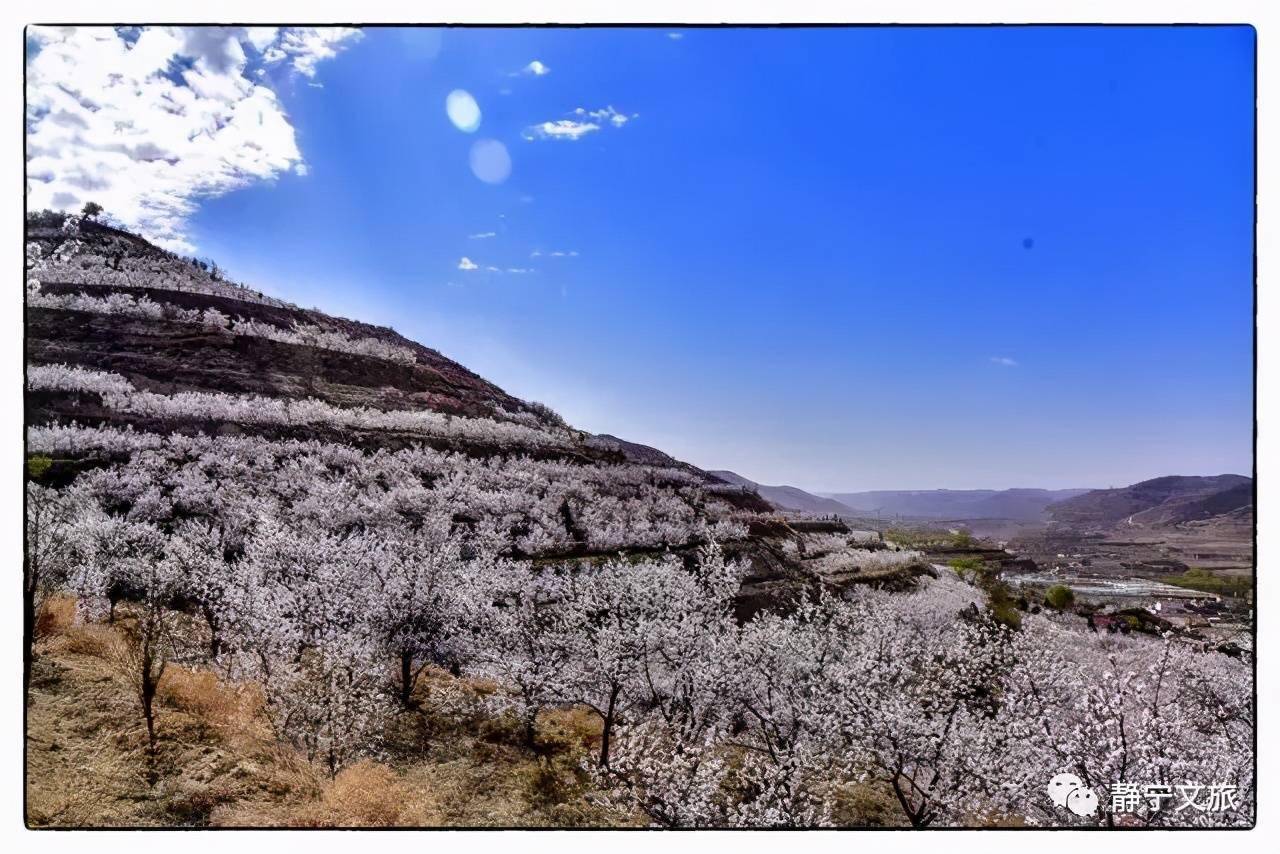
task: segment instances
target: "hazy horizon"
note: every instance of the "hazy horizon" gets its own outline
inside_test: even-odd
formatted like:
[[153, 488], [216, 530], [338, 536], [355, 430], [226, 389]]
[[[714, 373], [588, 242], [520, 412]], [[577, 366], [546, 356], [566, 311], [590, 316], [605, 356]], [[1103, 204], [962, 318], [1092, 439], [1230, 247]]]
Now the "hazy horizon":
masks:
[[[88, 199], [165, 246], [214, 258], [235, 277], [302, 305], [394, 327], [521, 397], [547, 402], [576, 426], [650, 445], [696, 465], [817, 492], [895, 489], [1119, 486], [1177, 472], [1253, 471], [1253, 31], [1250, 27], [893, 28], [825, 29], [370, 29], [282, 41], [271, 27], [187, 39], [154, 31], [28, 31], [29, 206], [75, 209]], [[194, 134], [156, 105], [168, 97], [208, 112], [236, 134]], [[188, 58], [135, 90], [108, 81], [166, 49]], [[148, 144], [111, 147], [123, 126]]]
[[698, 466], [707, 470], [732, 471], [736, 474], [766, 486], [792, 486], [819, 497], [830, 497], [835, 495], [871, 492], [922, 492], [945, 491], [957, 492], [990, 491], [996, 492], [1025, 489], [1042, 489], [1048, 491], [1079, 490], [1095, 490], [1121, 488], [1154, 478], [1171, 476], [1211, 477], [1229, 475], [1253, 478], [1252, 470], [1245, 472], [1230, 471], [1212, 472], [1193, 472], [1171, 471], [1124, 483], [1114, 482], [1093, 485], [1051, 486], [1020, 484], [1005, 486], [955, 486], [945, 485], [923, 486], [889, 486], [838, 488], [834, 489], [811, 487], [791, 481], [770, 482], [759, 479], [737, 470], [711, 466]]

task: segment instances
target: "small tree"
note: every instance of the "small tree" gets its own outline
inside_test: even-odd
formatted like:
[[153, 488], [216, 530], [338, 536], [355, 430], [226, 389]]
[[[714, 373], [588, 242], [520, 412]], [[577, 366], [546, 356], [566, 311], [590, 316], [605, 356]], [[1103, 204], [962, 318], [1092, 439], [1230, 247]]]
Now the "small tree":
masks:
[[[117, 672], [127, 680], [139, 704], [146, 728], [149, 760], [154, 762], [157, 745], [154, 701], [159, 682], [173, 653], [172, 614], [167, 606], [169, 586], [163, 579], [164, 573], [156, 566], [152, 566], [143, 580], [142, 597], [135, 621], [125, 622], [121, 627], [122, 640], [116, 649], [113, 659]], [[150, 782], [155, 783], [155, 772], [152, 766]]]
[[104, 212], [103, 207], [99, 204], [90, 200], [83, 207], [81, 212], [83, 217], [93, 220]]
[[85, 515], [79, 523], [84, 535], [84, 560], [71, 584], [81, 596], [99, 598], [115, 588], [127, 594], [133, 605], [121, 628], [122, 639], [113, 658], [116, 672], [126, 680], [138, 702], [146, 728], [150, 783], [157, 781], [154, 763], [157, 746], [154, 700], [159, 681], [167, 663], [175, 654], [173, 597], [178, 591], [181, 564], [165, 555], [166, 538], [158, 528], [149, 524], [132, 522], [97, 513]]
[[1046, 592], [1044, 598], [1045, 604], [1057, 610], [1064, 610], [1070, 608], [1074, 603], [1075, 599], [1073, 591], [1069, 587], [1059, 584], [1050, 587]]
[[561, 604], [565, 594], [563, 580], [550, 572], [535, 576], [521, 567], [511, 566], [493, 573], [496, 590], [481, 612], [489, 643], [479, 651], [477, 673], [501, 681], [509, 689], [493, 698], [497, 704], [513, 712], [520, 722], [525, 746], [536, 747], [536, 722], [538, 714], [545, 707], [564, 700], [568, 686], [571, 649], [566, 610]]
[[370, 616], [388, 656], [394, 660], [397, 673], [395, 689], [401, 708], [412, 708], [414, 691], [423, 670], [430, 664], [455, 663], [458, 657], [455, 641], [461, 629], [469, 586], [465, 577], [461, 538], [453, 534], [451, 518], [443, 513], [426, 519], [418, 530], [409, 535], [370, 537], [367, 549], [368, 567], [373, 580], [372, 597], [375, 607]]
[[[26, 519], [26, 548], [24, 554], [23, 612], [24, 616], [24, 688], [29, 688], [31, 669], [35, 652], [37, 618], [49, 591], [66, 578], [75, 532], [73, 503], [65, 493], [29, 482], [27, 486]], [[38, 467], [37, 460], [46, 458], [33, 458], [30, 467], [33, 475]]]

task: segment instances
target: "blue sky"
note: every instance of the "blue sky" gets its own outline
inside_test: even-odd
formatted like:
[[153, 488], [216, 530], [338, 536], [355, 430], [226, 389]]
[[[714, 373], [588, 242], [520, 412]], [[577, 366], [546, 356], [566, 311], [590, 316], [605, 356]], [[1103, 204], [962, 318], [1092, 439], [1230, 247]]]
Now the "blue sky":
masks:
[[[876, 28], [763, 30], [537, 29], [369, 30], [311, 76], [283, 77], [275, 88], [307, 167], [202, 202], [190, 222], [191, 240], [235, 275], [302, 304], [385, 324], [440, 350], [519, 396], [548, 402], [577, 426], [653, 445], [705, 468], [730, 468], [759, 481], [822, 489], [1116, 486], [1162, 474], [1249, 473], [1252, 467], [1253, 30], [1249, 28]], [[501, 184], [478, 180], [468, 161], [477, 140], [497, 140], [510, 153], [511, 173]], [[466, 90], [482, 111], [474, 133], [458, 129], [444, 112], [447, 95]], [[538, 138], [555, 121], [600, 124], [577, 138]]]

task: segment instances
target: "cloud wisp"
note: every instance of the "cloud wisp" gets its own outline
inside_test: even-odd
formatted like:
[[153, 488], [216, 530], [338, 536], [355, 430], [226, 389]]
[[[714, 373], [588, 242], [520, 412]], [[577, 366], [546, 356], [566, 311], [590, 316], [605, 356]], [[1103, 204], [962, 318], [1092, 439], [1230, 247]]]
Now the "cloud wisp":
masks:
[[457, 265], [457, 269], [468, 272], [480, 270], [489, 273], [504, 274], [524, 274], [536, 272], [533, 268], [513, 267], [504, 268], [493, 265], [480, 265], [473, 261], [469, 257], [463, 256]]
[[629, 115], [616, 110], [611, 104], [601, 109], [591, 110], [581, 107], [574, 109], [571, 114], [577, 118], [546, 121], [526, 127], [521, 136], [527, 141], [542, 140], [562, 140], [575, 141], [606, 126], [620, 128], [640, 116], [635, 113]]
[[508, 76], [543, 76], [550, 73], [551, 69], [536, 58], [518, 71], [512, 73]]
[[555, 121], [547, 121], [527, 127], [522, 133], [522, 137], [529, 141], [550, 139], [576, 141], [587, 134], [600, 130], [600, 125], [589, 122], [578, 122], [570, 120], [559, 120]]
[[275, 76], [295, 74], [313, 80], [319, 64], [359, 37], [360, 31], [346, 28], [202, 27], [111, 28], [95, 27], [31, 27], [28, 31], [27, 92], [27, 195], [29, 208], [73, 211], [94, 200], [125, 226], [174, 251], [194, 252], [186, 226], [201, 200], [291, 172], [302, 177], [307, 171], [292, 125], [269, 81]]
[[1019, 362], [1007, 356], [992, 356], [988, 359], [991, 363], [1005, 367], [1017, 367]]

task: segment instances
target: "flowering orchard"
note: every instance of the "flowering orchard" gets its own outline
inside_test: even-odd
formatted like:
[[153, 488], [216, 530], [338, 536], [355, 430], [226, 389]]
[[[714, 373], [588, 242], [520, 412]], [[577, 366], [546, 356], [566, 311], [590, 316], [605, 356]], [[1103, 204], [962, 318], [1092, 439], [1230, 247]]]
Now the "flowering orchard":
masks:
[[[1250, 668], [1237, 660], [1159, 639], [1089, 633], [1066, 617], [1029, 616], [1015, 632], [984, 617], [981, 593], [947, 571], [912, 592], [815, 593], [785, 612], [763, 611], [743, 624], [732, 613], [743, 570], [716, 545], [744, 536], [742, 527], [678, 473], [632, 466], [586, 466], [516, 457], [485, 461], [424, 448], [371, 452], [322, 442], [154, 434], [109, 428], [50, 426], [29, 431], [32, 453], [99, 460], [60, 489], [28, 486], [28, 590], [31, 609], [52, 591], [77, 595], [85, 619], [107, 619], [120, 602], [139, 618], [138, 697], [149, 727], [162, 727], [147, 696], [167, 661], [202, 665], [261, 686], [277, 736], [330, 773], [379, 750], [394, 716], [432, 698], [419, 676], [428, 665], [491, 680], [500, 688], [487, 699], [494, 713], [513, 714], [530, 745], [537, 745], [539, 711], [570, 705], [590, 710], [602, 729], [588, 763], [595, 798], [665, 826], [821, 825], [832, 822], [843, 786], [871, 784], [891, 793], [902, 822], [918, 826], [990, 824], [1242, 824], [1251, 821], [1252, 718]], [[1214, 812], [1160, 809], [1082, 817], [1057, 809], [1043, 792], [1046, 781], [1067, 769], [1104, 795], [1116, 781], [1232, 783], [1242, 794], [1234, 808]], [[660, 545], [667, 553], [587, 561], [557, 560], [575, 546], [609, 549]], [[618, 507], [647, 507], [649, 526], [633, 529]]]
[[[1164, 638], [1091, 633], [1069, 614], [1027, 614], [1016, 630], [988, 617], [984, 593], [948, 570], [907, 573], [906, 593], [834, 584], [924, 568], [921, 553], [892, 548], [867, 533], [780, 533], [734, 503], [740, 491], [661, 455], [641, 464], [606, 437], [587, 437], [536, 404], [467, 419], [426, 409], [380, 410], [321, 401], [195, 391], [161, 394], [143, 378], [57, 363], [28, 366], [29, 392], [73, 402], [92, 424], [55, 419], [28, 427], [23, 649], [29, 683], [41, 611], [51, 594], [74, 596], [80, 621], [116, 621], [126, 638], [119, 664], [153, 753], [166, 725], [155, 694], [168, 665], [179, 663], [259, 686], [275, 738], [328, 774], [388, 750], [389, 734], [403, 715], [452, 703], [444, 680], [423, 678], [429, 668], [485, 683], [487, 712], [513, 721], [527, 748], [538, 751], [548, 710], [576, 708], [599, 724], [582, 768], [591, 785], [584, 797], [660, 827], [815, 826], [839, 823], [851, 791], [879, 792], [900, 824], [915, 826], [1050, 825], [1242, 826], [1253, 823], [1253, 684], [1249, 663]], [[38, 226], [48, 233], [28, 246], [28, 305], [48, 312], [81, 312], [187, 325], [193, 335], [261, 338], [412, 366], [414, 349], [317, 325], [283, 325], [163, 301], [165, 290], [275, 307], [286, 305], [223, 280], [215, 268], [131, 243], [127, 235], [96, 227], [91, 253], [73, 216]], [[736, 607], [761, 555], [790, 573], [788, 595], [744, 620]], [[1090, 808], [1069, 809], [1045, 791], [1052, 779], [1068, 779]]]

